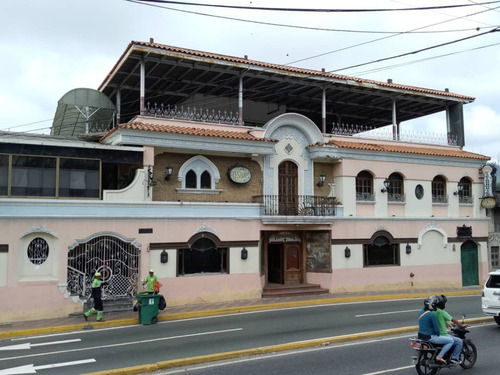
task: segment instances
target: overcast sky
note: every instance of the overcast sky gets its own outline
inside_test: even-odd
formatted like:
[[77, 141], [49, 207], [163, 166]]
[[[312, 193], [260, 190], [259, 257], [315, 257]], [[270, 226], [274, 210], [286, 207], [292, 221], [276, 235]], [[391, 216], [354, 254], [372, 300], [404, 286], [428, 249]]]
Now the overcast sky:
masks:
[[[131, 40], [148, 42], [151, 37], [158, 43], [240, 57], [247, 55], [250, 59], [320, 70], [381, 81], [391, 78], [396, 83], [454, 92], [476, 98], [475, 102], [464, 106], [466, 150], [486, 155], [498, 161], [500, 154], [500, 32], [489, 32], [500, 26], [500, 2], [483, 5], [474, 0], [407, 0], [349, 1], [235, 0], [193, 0], [199, 3], [262, 7], [325, 9], [355, 9], [407, 8], [462, 4], [473, 5], [461, 8], [396, 12], [293, 12], [238, 10], [166, 4], [155, 6], [135, 3], [124, 0], [91, 0], [79, 1], [57, 0], [0, 1], [0, 112], [3, 119], [0, 130], [49, 132], [59, 99], [68, 91], [81, 87], [97, 89]], [[403, 130], [446, 134], [446, 116], [442, 113], [421, 121], [401, 124]], [[413, 52], [446, 43], [448, 45], [372, 64], [345, 69], [352, 66]], [[188, 13], [194, 12], [261, 22], [255, 23]], [[302, 27], [298, 28], [266, 25], [262, 22]], [[469, 39], [451, 44], [463, 38]]]

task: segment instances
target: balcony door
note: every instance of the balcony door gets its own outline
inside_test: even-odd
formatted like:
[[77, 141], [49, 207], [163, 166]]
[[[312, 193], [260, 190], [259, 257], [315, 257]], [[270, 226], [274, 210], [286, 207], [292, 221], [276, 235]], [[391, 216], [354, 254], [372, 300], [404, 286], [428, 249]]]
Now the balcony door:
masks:
[[279, 165], [278, 172], [278, 189], [279, 215], [297, 215], [298, 211], [297, 183], [298, 173], [298, 169], [296, 164], [290, 161], [284, 161]]

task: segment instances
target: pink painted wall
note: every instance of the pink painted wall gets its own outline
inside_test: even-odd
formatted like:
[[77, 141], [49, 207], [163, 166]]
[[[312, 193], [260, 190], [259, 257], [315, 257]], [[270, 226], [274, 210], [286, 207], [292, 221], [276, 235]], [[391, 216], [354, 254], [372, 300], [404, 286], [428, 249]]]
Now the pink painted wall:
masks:
[[262, 288], [261, 283], [261, 278], [258, 272], [253, 274], [231, 274], [219, 275], [213, 274], [196, 276], [198, 275], [183, 276], [175, 278], [160, 279], [160, 281], [163, 285], [161, 292], [166, 298], [170, 306], [205, 303], [220, 302], [235, 300], [252, 299], [257, 299], [261, 297]]

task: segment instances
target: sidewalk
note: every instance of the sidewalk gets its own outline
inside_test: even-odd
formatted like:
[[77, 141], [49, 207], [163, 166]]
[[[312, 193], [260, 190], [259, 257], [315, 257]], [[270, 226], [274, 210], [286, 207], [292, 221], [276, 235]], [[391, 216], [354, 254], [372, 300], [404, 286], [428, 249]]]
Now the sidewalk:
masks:
[[[160, 313], [158, 317], [159, 321], [175, 320], [195, 317], [235, 313], [241, 312], [283, 308], [295, 306], [301, 306], [353, 302], [375, 300], [384, 300], [408, 298], [424, 298], [434, 294], [444, 294], [448, 296], [459, 295], [480, 295], [483, 287], [477, 286], [452, 289], [432, 290], [419, 289], [377, 292], [342, 293], [302, 296], [281, 297], [213, 303], [172, 307], [168, 307]], [[82, 316], [66, 316], [58, 318], [44, 319], [33, 321], [23, 321], [7, 323], [0, 323], [0, 339], [4, 338], [78, 330], [84, 329], [85, 326], [90, 325], [95, 328], [138, 324], [138, 313], [131, 310], [130, 312], [112, 313], [104, 313], [105, 322], [94, 322], [95, 314], [87, 324]], [[418, 306], [422, 305], [419, 300]]]

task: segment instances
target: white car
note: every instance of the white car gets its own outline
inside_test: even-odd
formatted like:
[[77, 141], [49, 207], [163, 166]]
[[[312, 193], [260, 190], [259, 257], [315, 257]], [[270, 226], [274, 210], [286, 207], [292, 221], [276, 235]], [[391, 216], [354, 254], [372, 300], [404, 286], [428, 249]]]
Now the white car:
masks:
[[500, 270], [498, 270], [489, 273], [489, 277], [486, 282], [483, 289], [482, 294], [482, 308], [483, 312], [487, 315], [493, 316], [497, 324], [500, 325]]

